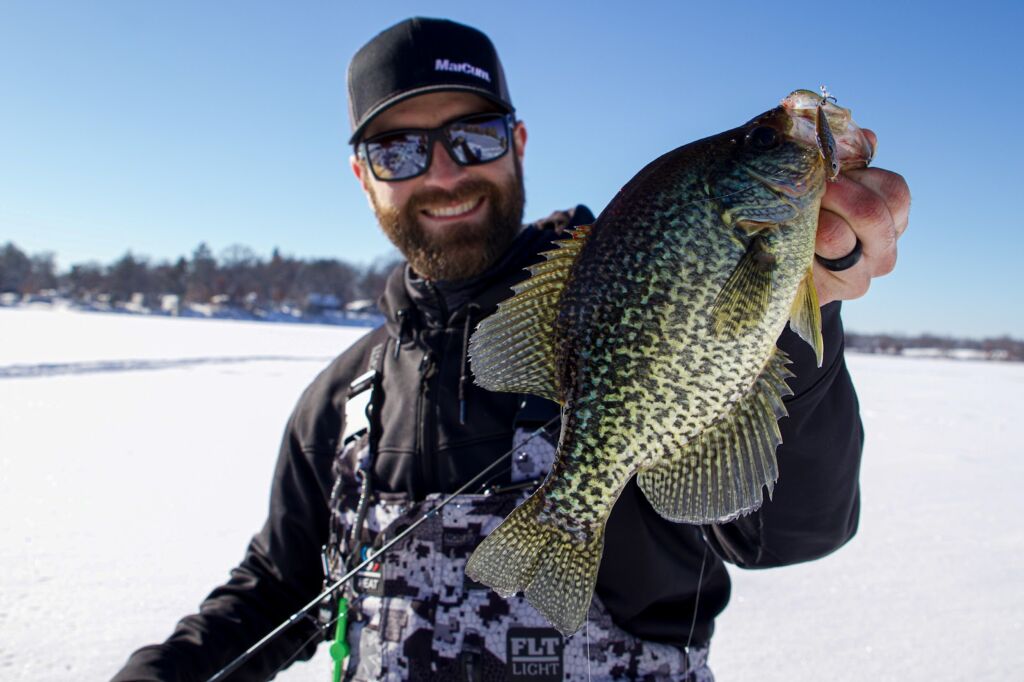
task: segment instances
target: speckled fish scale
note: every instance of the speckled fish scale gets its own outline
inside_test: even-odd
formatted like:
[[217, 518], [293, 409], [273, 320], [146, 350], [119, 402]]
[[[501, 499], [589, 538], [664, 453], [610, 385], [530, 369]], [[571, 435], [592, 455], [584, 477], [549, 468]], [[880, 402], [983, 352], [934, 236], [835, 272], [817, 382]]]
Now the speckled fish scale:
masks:
[[787, 321], [822, 356], [819, 312], [811, 274], [817, 218], [826, 180], [823, 157], [816, 146], [824, 124], [835, 137], [844, 168], [864, 165], [871, 157], [870, 145], [844, 110], [808, 91], [795, 91], [776, 108], [735, 129], [676, 149], [648, 165], [622, 189], [593, 225], [578, 229], [554, 249], [495, 315], [481, 322], [469, 348], [476, 381], [488, 389], [533, 393], [562, 403], [562, 433], [553, 467], [543, 485], [479, 545], [467, 565], [467, 575], [505, 595], [521, 591], [554, 626], [567, 633], [580, 628], [596, 582], [606, 519], [623, 488], [633, 475], [655, 509], [669, 520], [691, 523], [723, 522], [758, 508], [778, 477], [774, 451], [781, 440], [776, 420], [785, 414], [782, 397], [789, 394], [785, 355], [774, 346]]

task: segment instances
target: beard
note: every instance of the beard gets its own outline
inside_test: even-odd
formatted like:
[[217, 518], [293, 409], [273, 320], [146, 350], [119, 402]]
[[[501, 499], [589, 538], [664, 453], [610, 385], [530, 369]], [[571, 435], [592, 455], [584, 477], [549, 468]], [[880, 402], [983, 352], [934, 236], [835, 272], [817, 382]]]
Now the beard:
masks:
[[[406, 258], [414, 271], [423, 278], [436, 281], [449, 281], [467, 279], [482, 273], [504, 253], [520, 230], [525, 202], [521, 162], [514, 157], [515, 174], [500, 185], [480, 178], [469, 179], [451, 191], [435, 189], [415, 194], [400, 208], [382, 208], [371, 186], [369, 196], [380, 226], [386, 235]], [[428, 232], [419, 222], [420, 211], [426, 206], [456, 204], [481, 195], [485, 198], [486, 209], [482, 220], [451, 224], [439, 234]]]

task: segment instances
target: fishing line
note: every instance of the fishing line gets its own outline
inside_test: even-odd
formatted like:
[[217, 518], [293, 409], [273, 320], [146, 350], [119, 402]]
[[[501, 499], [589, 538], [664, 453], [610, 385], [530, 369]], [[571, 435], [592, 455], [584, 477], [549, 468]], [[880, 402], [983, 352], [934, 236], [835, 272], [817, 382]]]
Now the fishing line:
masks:
[[294, 653], [272, 672], [268, 679], [273, 679], [276, 675], [289, 666], [306, 647], [316, 639], [323, 637], [323, 631], [328, 629], [338, 620], [339, 616], [335, 616], [324, 625], [322, 629], [318, 629], [297, 648]]
[[[533, 432], [529, 437], [497, 458], [466, 483], [444, 499], [405, 529], [328, 587], [311, 601], [250, 647], [207, 680], [207, 682], [220, 682], [250, 660], [262, 649], [301, 619], [311, 618], [310, 613], [365, 568], [378, 559], [392, 547], [409, 536], [417, 528], [436, 514], [458, 496], [478, 487], [481, 481], [490, 476], [521, 446], [541, 435], [562, 416], [556, 415]], [[300, 646], [293, 655], [272, 674], [275, 675], [288, 664], [315, 638], [322, 635], [322, 630], [318, 630], [313, 636]]]
[[687, 667], [690, 668], [689, 653], [690, 647], [695, 628], [698, 612], [699, 601], [701, 593], [702, 581], [704, 573], [708, 549], [708, 542], [701, 535], [703, 547], [702, 559], [697, 584], [697, 589], [692, 619], [686, 644], [687, 660]]
[[496, 480], [500, 478], [505, 474], [510, 473], [512, 468], [510, 463], [508, 466], [504, 466], [496, 471], [486, 480], [480, 483], [478, 487], [481, 490], [487, 490], [492, 484]]
[[679, 205], [679, 208], [684, 208], [688, 206], [733, 196], [744, 193], [757, 188], [762, 183], [754, 182], [743, 188], [734, 191], [719, 195], [705, 197], [700, 199], [696, 199], [686, 204]]
[[591, 680], [591, 671], [590, 648], [589, 623], [589, 613], [586, 622], [586, 631], [587, 653], [588, 682]]

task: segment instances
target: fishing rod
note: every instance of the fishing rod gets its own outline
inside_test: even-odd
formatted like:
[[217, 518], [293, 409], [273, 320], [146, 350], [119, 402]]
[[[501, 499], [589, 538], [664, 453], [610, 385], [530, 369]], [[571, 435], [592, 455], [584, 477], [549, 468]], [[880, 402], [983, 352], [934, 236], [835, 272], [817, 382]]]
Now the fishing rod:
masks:
[[[458, 496], [466, 493], [495, 471], [521, 446], [539, 436], [561, 417], [557, 415], [536, 430], [526, 439], [499, 457], [404, 530], [382, 546], [324, 590], [312, 600], [271, 631], [207, 680], [207, 682], [221, 682], [248, 662], [263, 648], [302, 619], [309, 617], [311, 611], [327, 600], [339, 589], [365, 568], [378, 559], [392, 547], [407, 537], [418, 527], [436, 514]], [[304, 648], [304, 643], [299, 649]]]

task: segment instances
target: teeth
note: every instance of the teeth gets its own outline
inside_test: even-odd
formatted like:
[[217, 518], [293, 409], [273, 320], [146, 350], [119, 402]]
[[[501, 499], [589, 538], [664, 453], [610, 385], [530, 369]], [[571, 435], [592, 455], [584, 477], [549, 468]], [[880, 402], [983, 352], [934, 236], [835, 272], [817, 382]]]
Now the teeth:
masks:
[[437, 208], [424, 209], [427, 214], [433, 217], [449, 217], [458, 215], [467, 212], [477, 204], [478, 199], [474, 199], [454, 206]]

